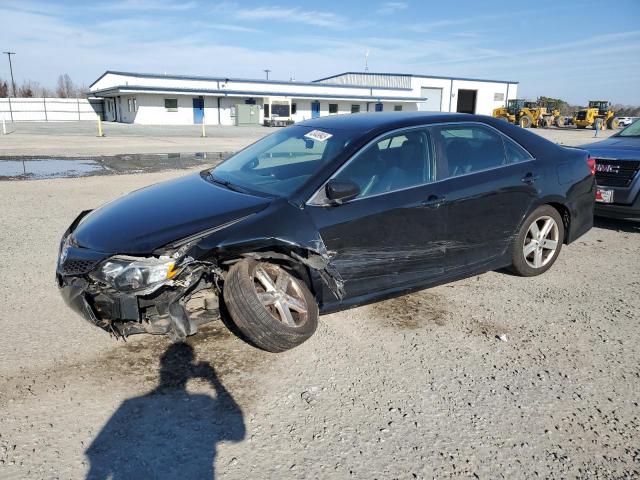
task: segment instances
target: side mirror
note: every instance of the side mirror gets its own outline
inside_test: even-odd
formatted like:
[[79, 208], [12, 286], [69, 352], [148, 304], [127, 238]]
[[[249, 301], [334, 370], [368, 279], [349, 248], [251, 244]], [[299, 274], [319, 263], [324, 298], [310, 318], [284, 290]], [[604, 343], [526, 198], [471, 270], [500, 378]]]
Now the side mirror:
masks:
[[332, 204], [339, 204], [357, 197], [360, 192], [360, 187], [353, 182], [348, 180], [342, 180], [332, 179], [328, 181], [325, 187], [326, 196]]

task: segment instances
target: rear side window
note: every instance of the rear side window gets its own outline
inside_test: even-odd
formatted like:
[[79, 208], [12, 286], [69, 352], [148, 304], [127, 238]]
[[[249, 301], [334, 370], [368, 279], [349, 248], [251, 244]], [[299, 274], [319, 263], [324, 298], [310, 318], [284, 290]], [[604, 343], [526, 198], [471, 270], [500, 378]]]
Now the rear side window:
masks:
[[342, 180], [348, 180], [357, 184], [360, 189], [359, 198], [382, 194], [428, 183], [434, 180], [433, 157], [427, 129], [423, 128], [389, 135], [371, 145], [356, 155], [334, 178]]
[[469, 125], [461, 124], [457, 125], [437, 126], [432, 129], [438, 157], [438, 179], [453, 177], [491, 169], [519, 161], [523, 161], [525, 151], [518, 151], [516, 146], [512, 146], [510, 157], [506, 154], [503, 136], [489, 128], [478, 125]]
[[513, 164], [522, 162], [530, 160], [533, 158], [527, 151], [515, 142], [510, 139], [505, 137], [503, 139], [504, 141], [507, 164]]

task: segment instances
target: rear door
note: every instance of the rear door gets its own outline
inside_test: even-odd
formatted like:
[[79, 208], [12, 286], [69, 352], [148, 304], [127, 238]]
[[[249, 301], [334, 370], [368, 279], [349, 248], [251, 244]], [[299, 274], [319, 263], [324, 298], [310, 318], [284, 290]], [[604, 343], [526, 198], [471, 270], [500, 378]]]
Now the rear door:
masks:
[[307, 208], [328, 250], [334, 252], [332, 262], [345, 281], [346, 298], [352, 298], [423, 282], [427, 279], [436, 279], [445, 272], [444, 243], [446, 220], [438, 200], [442, 194], [439, 183], [435, 182], [432, 148], [427, 129], [417, 128], [391, 134], [365, 148], [334, 175], [335, 179], [354, 181], [360, 188], [360, 196], [337, 206], [323, 206], [324, 190], [320, 190], [307, 204]]
[[541, 172], [532, 156], [518, 144], [494, 129], [478, 123], [458, 123], [432, 127], [431, 131], [436, 151], [438, 171], [437, 176], [446, 195], [447, 237], [447, 273], [467, 270], [491, 261], [505, 253], [526, 213], [530, 210], [537, 197], [536, 183], [541, 181]]

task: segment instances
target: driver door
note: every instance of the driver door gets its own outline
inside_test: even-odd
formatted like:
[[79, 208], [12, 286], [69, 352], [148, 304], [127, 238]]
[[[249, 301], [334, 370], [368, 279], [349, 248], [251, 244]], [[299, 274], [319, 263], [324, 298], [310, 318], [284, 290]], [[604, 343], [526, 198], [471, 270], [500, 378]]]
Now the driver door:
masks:
[[435, 279], [444, 274], [446, 226], [445, 209], [441, 207], [442, 192], [438, 183], [434, 183], [435, 171], [429, 133], [425, 127], [391, 134], [366, 147], [349, 161], [334, 175], [335, 179], [354, 182], [361, 190], [357, 197], [339, 205], [328, 205], [323, 187], [308, 203], [307, 208], [328, 250], [335, 253], [332, 262], [345, 281], [346, 300], [395, 289], [400, 289]]

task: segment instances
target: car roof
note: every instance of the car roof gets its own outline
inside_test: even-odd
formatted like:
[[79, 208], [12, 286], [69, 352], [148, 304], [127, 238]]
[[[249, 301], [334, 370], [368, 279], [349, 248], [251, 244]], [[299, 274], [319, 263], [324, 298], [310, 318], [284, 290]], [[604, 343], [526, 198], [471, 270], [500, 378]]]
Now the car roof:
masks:
[[478, 120], [488, 118], [483, 116], [458, 113], [426, 112], [367, 112], [361, 113], [325, 116], [296, 123], [296, 125], [319, 128], [350, 129], [365, 131], [377, 129], [387, 130], [421, 124]]

